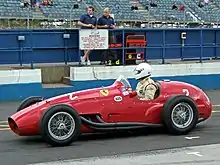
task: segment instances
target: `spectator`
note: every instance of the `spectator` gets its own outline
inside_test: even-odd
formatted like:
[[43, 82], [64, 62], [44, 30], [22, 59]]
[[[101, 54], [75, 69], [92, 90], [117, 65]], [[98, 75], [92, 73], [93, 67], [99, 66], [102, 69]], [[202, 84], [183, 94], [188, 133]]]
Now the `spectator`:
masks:
[[40, 4], [44, 6], [48, 5], [48, 1], [46, 0], [45, 0]]
[[115, 28], [115, 23], [114, 18], [110, 16], [110, 9], [108, 8], [106, 8], [105, 7], [103, 16], [98, 19], [97, 28], [101, 28], [101, 29], [105, 28], [106, 29], [110, 29]]
[[[87, 9], [87, 13], [82, 15], [80, 18], [80, 21], [78, 21], [78, 25], [81, 26], [82, 29], [92, 29], [96, 28], [97, 23], [97, 19], [94, 15], [94, 9], [95, 11], [94, 7], [90, 6]], [[84, 66], [86, 63], [85, 63], [87, 60], [87, 65], [91, 65], [89, 58], [89, 54], [90, 54], [92, 50], [84, 50], [84, 56], [81, 56], [81, 62]]]
[[[98, 19], [97, 28], [102, 29], [114, 29], [115, 27], [115, 23], [114, 18], [110, 16], [110, 9], [108, 8], [106, 8], [105, 7], [103, 16]], [[110, 44], [114, 42], [114, 37], [112, 31], [110, 31], [109, 34], [110, 34], [109, 37], [109, 42]]]
[[36, 1], [36, 5], [34, 5], [38, 8], [40, 8], [40, 4], [38, 0]]
[[157, 4], [155, 0], [152, 0], [150, 4], [151, 7], [157, 7]]
[[138, 8], [137, 4], [133, 5], [132, 4], [131, 10], [138, 10]]
[[177, 10], [178, 8], [175, 2], [172, 7], [172, 10], [175, 10], [173, 9]]
[[149, 6], [145, 6], [145, 9], [149, 11]]
[[[98, 19], [97, 28], [102, 29], [114, 29], [115, 27], [115, 22], [113, 16], [112, 18], [110, 14], [110, 10], [109, 8], [105, 8], [104, 11], [104, 12], [103, 16]], [[114, 38], [114, 36], [113, 31], [109, 31], [109, 44], [115, 43]], [[105, 59], [104, 61], [103, 59], [100, 64], [104, 64]], [[115, 52], [109, 51], [110, 55], [111, 54]], [[109, 54], [108, 55], [109, 57]]]
[[22, 7], [26, 7], [25, 8], [29, 7], [30, 3], [30, 0], [24, 0], [23, 3]]
[[179, 8], [180, 11], [184, 11], [185, 9], [184, 5], [181, 5]]
[[52, 5], [51, 6], [53, 5], [53, 1], [52, 0], [48, 0], [48, 5]]

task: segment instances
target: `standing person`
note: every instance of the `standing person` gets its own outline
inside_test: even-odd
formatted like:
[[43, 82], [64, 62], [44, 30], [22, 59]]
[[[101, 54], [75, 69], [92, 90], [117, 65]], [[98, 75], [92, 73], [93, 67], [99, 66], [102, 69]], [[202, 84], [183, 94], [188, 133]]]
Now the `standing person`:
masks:
[[[110, 16], [110, 9], [108, 8], [106, 8], [105, 7], [103, 16], [98, 19], [97, 28], [102, 29], [114, 29], [115, 27], [115, 23], [114, 18]], [[112, 31], [110, 31], [109, 34], [109, 43], [112, 44], [110, 43], [114, 42], [114, 37]]]
[[177, 10], [178, 8], [175, 2], [172, 7], [172, 10]]
[[[100, 29], [114, 29], [115, 27], [115, 22], [113, 17], [111, 17], [110, 12], [111, 12], [109, 8], [105, 8], [104, 11], [103, 16], [102, 16], [98, 19], [97, 28]], [[115, 61], [117, 58], [117, 52], [114, 52], [110, 50], [104, 52], [108, 54], [104, 55], [104, 58], [102, 59], [100, 65], [105, 64], [106, 61], [111, 61], [113, 60], [108, 60], [113, 53], [114, 55], [113, 54]], [[114, 36], [113, 31], [109, 31], [109, 44], [115, 43], [114, 38]], [[111, 65], [110, 63], [109, 65]]]
[[110, 29], [115, 28], [115, 23], [114, 18], [110, 16], [110, 10], [109, 8], [105, 8], [104, 11], [104, 12], [103, 16], [98, 19], [97, 28], [101, 28], [101, 29], [105, 28]]
[[[97, 19], [94, 15], [94, 9], [95, 11], [94, 7], [90, 6], [87, 9], [87, 13], [82, 15], [81, 16], [79, 22], [78, 20], [78, 25], [81, 26], [81, 29], [92, 29], [96, 28], [97, 23]], [[81, 56], [81, 62], [84, 66], [86, 63], [85, 63], [87, 60], [87, 65], [91, 65], [89, 58], [89, 54], [90, 54], [92, 50], [84, 50], [84, 56]]]

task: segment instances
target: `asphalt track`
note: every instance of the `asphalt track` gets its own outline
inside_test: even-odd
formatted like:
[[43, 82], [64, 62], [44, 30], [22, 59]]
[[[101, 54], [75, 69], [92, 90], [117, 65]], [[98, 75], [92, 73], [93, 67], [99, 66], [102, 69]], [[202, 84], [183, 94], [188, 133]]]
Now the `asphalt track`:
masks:
[[[211, 164], [220, 164], [219, 160], [210, 159], [211, 155], [216, 155], [220, 149], [216, 152], [217, 147], [220, 142], [220, 91], [208, 91], [207, 93], [213, 104], [213, 110], [214, 112], [210, 120], [200, 125], [192, 132], [186, 136], [172, 136], [168, 135], [161, 129], [152, 129], [148, 130], [144, 133], [123, 133], [115, 135], [110, 134], [104, 135], [92, 135], [81, 137], [78, 141], [67, 147], [55, 148], [49, 146], [42, 141], [40, 137], [18, 137], [8, 130], [7, 123], [3, 122], [7, 119], [7, 117], [14, 113], [16, 108], [19, 104], [18, 102], [2, 103], [0, 105], [0, 165], [21, 165], [64, 160], [75, 159], [80, 159], [81, 164], [84, 161], [79, 158], [107, 156], [124, 154], [135, 153], [139, 155], [139, 157], [145, 157], [146, 164], [148, 164], [150, 159], [156, 161], [163, 160], [171, 160], [173, 159], [184, 160], [186, 165], [191, 163], [185, 161], [189, 159], [199, 163], [207, 161], [207, 157], [210, 158], [205, 164], [209, 165], [211, 160]], [[185, 149], [174, 150], [175, 152], [168, 150], [173, 148], [196, 146], [203, 145], [207, 145], [209, 144], [216, 144], [213, 146], [209, 146], [198, 149], [186, 149], [185, 157], [182, 155]], [[198, 151], [207, 151], [206, 158], [200, 158], [199, 153], [195, 153]], [[117, 161], [117, 158], [106, 158], [107, 160], [103, 159], [101, 164], [108, 164], [107, 162], [112, 160]], [[152, 158], [146, 157], [146, 153], [150, 153], [154, 152], [157, 158], [150, 157]], [[157, 150], [163, 150], [163, 154], [156, 154]], [[137, 161], [133, 164], [140, 165]], [[190, 154], [189, 150], [195, 151]], [[163, 163], [164, 164], [174, 164], [172, 163]], [[118, 163], [121, 164], [129, 164], [127, 163]], [[81, 165], [78, 161], [77, 165]], [[186, 157], [187, 153], [189, 157]], [[151, 164], [157, 164], [155, 162]], [[68, 164], [74, 164], [73, 162]], [[88, 162], [84, 164], [89, 164]], [[136, 161], [137, 157], [135, 157]]]

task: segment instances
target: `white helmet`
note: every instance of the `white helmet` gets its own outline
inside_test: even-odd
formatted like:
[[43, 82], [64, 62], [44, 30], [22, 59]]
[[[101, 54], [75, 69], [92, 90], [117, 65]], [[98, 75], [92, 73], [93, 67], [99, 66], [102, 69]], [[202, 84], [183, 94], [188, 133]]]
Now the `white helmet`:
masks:
[[151, 75], [152, 69], [152, 68], [149, 64], [145, 63], [142, 63], [140, 64], [134, 69], [135, 75], [136, 80], [140, 80], [139, 79], [147, 77]]

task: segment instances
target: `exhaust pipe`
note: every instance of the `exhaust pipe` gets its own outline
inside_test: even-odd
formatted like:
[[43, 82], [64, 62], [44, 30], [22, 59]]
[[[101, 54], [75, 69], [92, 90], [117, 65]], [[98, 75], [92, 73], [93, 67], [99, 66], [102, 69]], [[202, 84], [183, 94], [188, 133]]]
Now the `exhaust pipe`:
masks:
[[115, 131], [122, 131], [136, 129], [146, 128], [146, 126], [139, 126], [125, 127], [115, 127], [103, 128], [105, 127], [101, 128], [91, 126], [87, 126], [96, 131], [102, 132], [106, 132], [110, 131], [108, 132]]
[[[81, 116], [81, 119], [83, 123], [84, 123], [91, 128], [97, 131], [109, 131], [124, 130], [139, 129], [149, 127], [160, 127], [163, 125], [159, 124], [144, 123], [134, 122], [129, 122], [113, 123], [105, 123], [98, 114], [97, 116], [96, 114], [96, 119], [101, 123], [97, 123], [87, 119]], [[197, 123], [200, 123], [204, 121], [205, 119], [201, 118], [203, 119], [199, 119]]]
[[96, 114], [96, 119], [101, 123], [105, 123], [98, 114], [97, 116]]
[[158, 127], [162, 125], [159, 124], [144, 123], [132, 122], [128, 122], [112, 123], [105, 123], [98, 115], [98, 117], [96, 116], [98, 121], [102, 122], [100, 123], [93, 122], [89, 120], [88, 120], [85, 118], [81, 116], [81, 118], [82, 122], [86, 124], [88, 126], [94, 129], [99, 130], [114, 130], [121, 129], [119, 130], [130, 129], [136, 129], [146, 127]]

